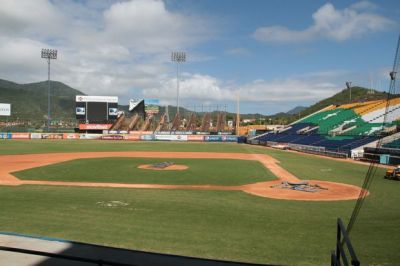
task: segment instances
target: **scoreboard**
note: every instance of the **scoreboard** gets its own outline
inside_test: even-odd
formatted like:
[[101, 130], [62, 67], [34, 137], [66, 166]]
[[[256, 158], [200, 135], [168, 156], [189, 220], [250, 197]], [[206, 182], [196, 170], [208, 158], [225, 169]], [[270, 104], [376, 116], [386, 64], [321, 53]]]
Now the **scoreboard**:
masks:
[[108, 121], [117, 119], [118, 111], [118, 97], [114, 96], [94, 96], [76, 95], [76, 118], [79, 120], [84, 120], [88, 123], [96, 123]]

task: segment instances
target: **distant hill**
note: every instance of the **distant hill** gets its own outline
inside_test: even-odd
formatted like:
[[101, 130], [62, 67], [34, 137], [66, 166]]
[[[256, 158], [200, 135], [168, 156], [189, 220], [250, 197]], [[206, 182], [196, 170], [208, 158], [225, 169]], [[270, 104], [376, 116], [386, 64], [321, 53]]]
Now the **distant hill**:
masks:
[[[43, 121], [47, 118], [47, 97], [48, 85], [47, 81], [25, 84], [20, 84], [5, 80], [0, 79], [0, 103], [12, 103], [12, 115], [10, 120]], [[272, 115], [250, 114], [241, 114], [241, 119], [258, 119], [276, 124], [287, 124], [321, 109], [329, 105], [345, 104], [350, 102], [348, 89], [345, 89], [340, 92], [328, 98], [322, 100], [308, 107], [298, 106], [286, 112], [282, 112]], [[75, 120], [75, 95], [85, 95], [84, 93], [69, 86], [63, 83], [55, 81], [51, 81], [51, 91], [52, 95], [51, 102], [51, 115], [53, 119]], [[352, 87], [352, 102], [359, 102], [387, 98], [387, 92], [372, 91], [361, 87]], [[168, 106], [171, 121], [176, 113], [176, 106]], [[193, 111], [181, 107], [180, 111], [182, 116], [186, 116]], [[236, 113], [226, 113], [227, 120], [234, 120]], [[128, 106], [122, 105], [118, 107], [128, 113]], [[158, 117], [165, 112], [165, 106], [160, 106], [160, 113]], [[200, 117], [204, 114], [198, 111], [196, 116]], [[216, 115], [217, 111], [213, 111], [213, 115]]]
[[306, 109], [308, 108], [303, 106], [302, 106], [298, 106], [286, 112], [286, 114], [293, 115], [297, 114], [305, 110]]
[[300, 117], [303, 117], [308, 115], [330, 105], [338, 105], [350, 103], [369, 101], [381, 99], [387, 99], [387, 93], [379, 91], [367, 89], [362, 87], [351, 87], [351, 94], [352, 98], [350, 102], [350, 93], [349, 89], [345, 89], [338, 93], [328, 98], [322, 100], [318, 102], [303, 110]]
[[[287, 112], [282, 112], [274, 114], [275, 115], [266, 116], [266, 119], [271, 121], [272, 124], [288, 124], [293, 122], [299, 119], [315, 112], [330, 105], [338, 105], [343, 104], [350, 103], [350, 93], [349, 89], [343, 89], [342, 91], [328, 98], [322, 100], [310, 106], [305, 108], [301, 106], [300, 112], [295, 108]], [[369, 101], [387, 98], [387, 93], [374, 90], [367, 89], [362, 87], [351, 87], [351, 93], [352, 97], [351, 102], [358, 102]], [[296, 113], [292, 112], [295, 109]]]
[[[48, 100], [48, 85], [47, 81], [43, 82], [24, 84], [19, 84], [5, 80], [0, 79], [0, 103], [12, 103], [12, 115], [9, 120], [44, 120], [47, 118]], [[60, 82], [55, 81], [51, 81], [51, 117], [59, 119], [69, 119], [74, 118], [75, 102], [75, 96], [81, 94], [85, 95], [80, 91], [72, 88]]]

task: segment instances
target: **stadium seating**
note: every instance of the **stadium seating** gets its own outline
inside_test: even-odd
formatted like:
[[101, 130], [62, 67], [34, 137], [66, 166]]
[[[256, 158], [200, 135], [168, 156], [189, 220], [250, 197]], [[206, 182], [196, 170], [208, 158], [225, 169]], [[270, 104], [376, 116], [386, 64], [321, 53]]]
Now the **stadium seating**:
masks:
[[[348, 153], [353, 149], [367, 144], [377, 140], [385, 128], [393, 126], [399, 124], [400, 110], [400, 97], [389, 100], [379, 100], [367, 102], [346, 104], [337, 106], [331, 106], [299, 120], [286, 128], [278, 132], [265, 134], [255, 138], [262, 143], [272, 142], [270, 143], [294, 144], [321, 147], [328, 151]], [[400, 148], [400, 139], [384, 145], [386, 146]]]

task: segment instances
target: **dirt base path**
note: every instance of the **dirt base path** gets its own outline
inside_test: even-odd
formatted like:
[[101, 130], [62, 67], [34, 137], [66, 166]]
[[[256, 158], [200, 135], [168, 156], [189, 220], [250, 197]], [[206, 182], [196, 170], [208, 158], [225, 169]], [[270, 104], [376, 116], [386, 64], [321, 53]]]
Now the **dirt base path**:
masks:
[[[0, 156], [0, 185], [43, 185], [66, 186], [93, 187], [130, 188], [147, 189], [171, 189], [194, 190], [219, 190], [242, 191], [250, 194], [268, 198], [294, 200], [329, 201], [357, 199], [361, 192], [361, 188], [352, 185], [323, 181], [312, 180], [309, 184], [317, 184], [328, 189], [313, 193], [293, 190], [275, 188], [271, 187], [284, 181], [295, 182], [300, 182], [301, 180], [281, 167], [276, 159], [268, 155], [262, 154], [228, 153], [181, 152], [81, 152], [79, 153], [62, 153], [40, 154], [14, 155], [8, 155]], [[124, 157], [147, 158], [194, 158], [217, 159], [229, 159], [252, 160], [258, 161], [268, 169], [279, 179], [274, 181], [261, 182], [239, 186], [197, 185], [169, 185], [147, 184], [130, 184], [87, 182], [42, 181], [20, 180], [10, 173], [31, 168], [38, 167], [75, 159], [92, 158], [106, 158], [108, 157]]]

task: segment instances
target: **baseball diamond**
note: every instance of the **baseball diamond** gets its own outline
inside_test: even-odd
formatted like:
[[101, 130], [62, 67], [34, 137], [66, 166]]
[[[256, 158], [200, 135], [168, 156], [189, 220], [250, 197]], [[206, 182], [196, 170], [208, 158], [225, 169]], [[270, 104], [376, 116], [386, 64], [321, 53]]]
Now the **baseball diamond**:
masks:
[[[327, 264], [330, 259], [320, 256], [312, 256], [317, 248], [329, 252], [334, 242], [334, 224], [337, 216], [345, 216], [350, 213], [358, 196], [367, 165], [347, 159], [338, 159], [278, 150], [260, 146], [217, 143], [137, 142], [68, 140], [18, 140], [1, 142], [0, 164], [2, 215], [0, 219], [3, 231], [24, 233], [29, 235], [53, 237], [77, 241], [156, 252], [207, 258], [262, 263], [277, 263], [306, 265]], [[394, 209], [399, 198], [396, 187], [382, 179], [371, 187], [367, 197], [375, 202], [374, 211], [367, 214], [368, 219], [378, 222], [384, 218], [380, 215], [390, 209]], [[314, 193], [278, 188], [283, 181], [298, 184], [302, 179], [326, 189]], [[186, 170], [150, 171], [136, 166], [166, 161], [187, 166]], [[384, 246], [391, 245], [397, 241], [395, 237], [381, 239], [379, 246], [386, 261], [396, 261], [399, 255], [384, 253]], [[357, 251], [367, 257], [371, 249], [362, 242], [355, 242], [361, 248]], [[367, 237], [375, 238], [379, 232], [370, 231], [370, 225], [366, 224], [363, 229], [371, 232]], [[397, 221], [384, 221], [390, 228]], [[385, 168], [379, 168], [378, 172], [384, 173]], [[129, 183], [120, 181], [132, 179]], [[388, 207], [381, 209], [382, 204]]]

